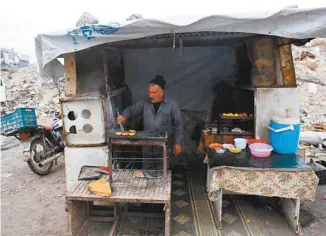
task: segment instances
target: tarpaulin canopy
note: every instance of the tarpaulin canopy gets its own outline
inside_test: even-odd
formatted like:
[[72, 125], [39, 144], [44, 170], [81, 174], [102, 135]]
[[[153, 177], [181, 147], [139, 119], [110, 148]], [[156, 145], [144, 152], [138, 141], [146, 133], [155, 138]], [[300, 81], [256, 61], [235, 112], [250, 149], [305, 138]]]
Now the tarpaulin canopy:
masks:
[[[162, 34], [175, 34], [189, 32], [205, 32], [209, 31], [216, 32], [236, 32], [254, 34], [259, 34], [301, 39], [321, 37], [326, 37], [326, 8], [312, 9], [287, 8], [276, 13], [258, 17], [254, 15], [247, 14], [246, 18], [239, 18], [227, 16], [215, 15], [199, 18], [194, 17], [194, 22], [182, 26], [181, 22], [187, 22], [184, 18], [180, 16], [180, 25], [176, 19], [162, 21], [155, 19], [143, 19], [121, 22], [116, 22], [104, 24], [86, 25], [57, 33], [49, 34], [41, 34], [36, 37], [36, 53], [40, 70], [46, 69], [46, 73], [52, 77], [56, 77], [62, 74], [62, 69], [58, 72], [58, 65], [55, 59], [60, 55], [81, 50], [98, 45], [102, 44], [147, 37]], [[46, 68], [49, 64], [51, 68]]]

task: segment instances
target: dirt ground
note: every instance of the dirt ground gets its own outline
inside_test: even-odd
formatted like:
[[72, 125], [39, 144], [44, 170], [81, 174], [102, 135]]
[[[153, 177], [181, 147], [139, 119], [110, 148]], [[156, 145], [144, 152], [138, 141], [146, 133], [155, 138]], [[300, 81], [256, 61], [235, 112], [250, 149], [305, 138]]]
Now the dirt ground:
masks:
[[67, 216], [65, 210], [65, 176], [63, 159], [59, 160], [58, 166], [54, 167], [52, 172], [48, 176], [42, 177], [36, 175], [32, 173], [22, 158], [21, 152], [21, 148], [18, 141], [13, 138], [5, 138], [1, 137], [1, 213], [1, 235], [7, 236], [30, 235], [64, 236], [69, 235], [67, 229]]
[[[48, 176], [40, 177], [32, 173], [25, 162], [23, 162], [21, 154], [21, 148], [18, 141], [13, 138], [7, 138], [1, 137], [1, 222], [1, 235], [8, 236], [23, 236], [31, 235], [64, 236], [69, 235], [67, 228], [67, 216], [64, 209], [65, 205], [65, 176], [63, 159], [59, 160], [59, 163]], [[321, 195], [326, 193], [326, 186], [319, 186], [315, 203], [306, 202], [302, 204], [301, 221], [303, 228], [304, 235], [315, 236], [319, 236], [326, 235], [326, 200], [321, 200]]]

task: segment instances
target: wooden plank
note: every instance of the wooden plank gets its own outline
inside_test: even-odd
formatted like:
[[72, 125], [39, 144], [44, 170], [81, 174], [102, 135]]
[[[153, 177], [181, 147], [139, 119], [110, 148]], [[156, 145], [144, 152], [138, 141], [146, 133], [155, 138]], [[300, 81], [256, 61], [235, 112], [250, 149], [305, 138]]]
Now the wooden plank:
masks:
[[85, 185], [87, 188], [89, 181], [86, 181], [82, 183], [82, 184], [79, 188], [76, 193], [76, 195], [79, 195], [83, 196], [83, 192], [85, 188]]
[[284, 38], [279, 38], [278, 40], [279, 48], [280, 60], [283, 83], [285, 87], [296, 87], [296, 83], [295, 72], [293, 61], [291, 44], [291, 40]]
[[91, 193], [88, 188], [88, 183], [84, 185], [84, 188], [81, 194], [85, 196], [89, 195]]
[[84, 182], [80, 181], [80, 183], [79, 181], [77, 185], [76, 183], [76, 186], [72, 192], [73, 193], [74, 193], [79, 189], [81, 185], [83, 185]]
[[165, 207], [165, 236], [170, 236], [171, 228], [170, 229], [171, 225], [171, 207], [170, 203], [168, 204], [166, 204]]
[[297, 235], [302, 235], [301, 233], [301, 229], [299, 221], [300, 207], [300, 199], [289, 199], [281, 198], [281, 204], [282, 210], [287, 221], [290, 226]]
[[73, 191], [74, 195], [80, 195], [81, 192], [85, 184], [85, 183], [83, 180], [80, 185], [79, 184], [75, 191]]
[[221, 230], [222, 224], [222, 200], [223, 194], [222, 189], [219, 189], [218, 192], [218, 199], [215, 201], [213, 201], [213, 207], [215, 215], [217, 219], [217, 222]]
[[87, 219], [88, 221], [97, 222], [114, 222], [114, 217], [108, 217], [92, 216], [88, 216]]
[[79, 232], [81, 229], [85, 221], [86, 217], [86, 213], [85, 202], [81, 202], [73, 201], [71, 202], [71, 206], [69, 209], [69, 216], [71, 227], [71, 232], [73, 236], [77, 236], [80, 232]]
[[74, 53], [64, 54], [64, 59], [65, 75], [66, 79], [65, 84], [65, 96], [70, 97], [75, 96], [77, 91], [77, 85], [76, 81], [77, 79], [76, 66], [75, 55]]
[[115, 219], [112, 225], [109, 233], [108, 236], [115, 236], [118, 229], [119, 222], [121, 217], [120, 212]]
[[142, 188], [138, 190], [140, 190], [140, 194], [143, 196], [150, 196], [146, 194], [146, 192], [148, 188], [149, 186], [150, 188], [150, 184], [147, 183], [146, 179], [139, 179], [140, 183], [141, 181], [141, 186]]
[[252, 64], [252, 73], [252, 85], [258, 87], [263, 86], [267, 86], [272, 87], [277, 85], [277, 80], [275, 70], [275, 57], [276, 43], [272, 37], [268, 36], [258, 35], [259, 36], [254, 36], [250, 38], [249, 46], [250, 60]]
[[140, 212], [122, 212], [122, 216], [131, 217], [142, 217], [159, 218], [164, 218], [165, 216], [164, 214], [160, 213], [156, 213]]

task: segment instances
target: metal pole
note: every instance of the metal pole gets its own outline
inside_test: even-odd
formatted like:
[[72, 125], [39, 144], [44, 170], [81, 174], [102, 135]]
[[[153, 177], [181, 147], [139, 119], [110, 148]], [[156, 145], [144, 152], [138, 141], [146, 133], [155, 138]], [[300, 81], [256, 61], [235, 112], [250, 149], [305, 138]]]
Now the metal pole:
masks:
[[167, 146], [165, 143], [163, 146], [163, 167], [164, 177], [164, 181], [166, 182], [168, 181], [167, 168]]

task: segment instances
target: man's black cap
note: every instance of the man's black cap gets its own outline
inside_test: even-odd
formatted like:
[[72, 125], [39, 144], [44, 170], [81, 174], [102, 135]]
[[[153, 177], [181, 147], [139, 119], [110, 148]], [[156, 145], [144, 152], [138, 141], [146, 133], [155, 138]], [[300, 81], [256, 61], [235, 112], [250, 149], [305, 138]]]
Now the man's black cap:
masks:
[[164, 90], [166, 83], [166, 82], [163, 76], [159, 75], [156, 76], [156, 77], [149, 82], [149, 84], [155, 84], [161, 87], [162, 89], [163, 90]]

